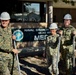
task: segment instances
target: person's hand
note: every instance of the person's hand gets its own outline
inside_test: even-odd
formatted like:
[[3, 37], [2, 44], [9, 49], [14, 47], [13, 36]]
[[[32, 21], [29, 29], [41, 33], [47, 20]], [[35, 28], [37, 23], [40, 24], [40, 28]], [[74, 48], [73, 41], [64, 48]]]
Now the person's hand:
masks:
[[73, 34], [76, 35], [76, 31], [73, 31]]
[[11, 50], [15, 53], [13, 54], [18, 54], [20, 52], [16, 49]]
[[76, 50], [74, 50], [74, 54], [76, 58]]
[[16, 36], [14, 35], [12, 35], [12, 39], [15, 40], [16, 40]]
[[61, 36], [63, 33], [63, 32], [64, 31], [60, 30], [58, 31]]

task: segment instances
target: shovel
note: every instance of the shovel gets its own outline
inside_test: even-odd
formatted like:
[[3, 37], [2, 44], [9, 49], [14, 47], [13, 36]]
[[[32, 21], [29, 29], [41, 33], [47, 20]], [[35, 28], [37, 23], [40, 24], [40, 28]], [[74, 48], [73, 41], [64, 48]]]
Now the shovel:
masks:
[[[19, 75], [21, 75], [20, 66], [19, 61], [18, 54], [16, 54], [17, 64], [18, 62], [18, 67]], [[16, 41], [14, 39], [14, 46], [16, 50]]]

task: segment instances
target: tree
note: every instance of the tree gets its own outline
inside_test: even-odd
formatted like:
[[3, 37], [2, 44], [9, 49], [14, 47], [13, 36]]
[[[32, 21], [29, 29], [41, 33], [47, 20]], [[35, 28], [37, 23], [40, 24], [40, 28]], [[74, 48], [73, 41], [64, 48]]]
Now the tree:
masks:
[[[61, 0], [66, 3], [70, 3], [74, 6], [75, 5], [75, 1], [73, 0]], [[60, 0], [53, 0], [54, 2], [58, 2]]]

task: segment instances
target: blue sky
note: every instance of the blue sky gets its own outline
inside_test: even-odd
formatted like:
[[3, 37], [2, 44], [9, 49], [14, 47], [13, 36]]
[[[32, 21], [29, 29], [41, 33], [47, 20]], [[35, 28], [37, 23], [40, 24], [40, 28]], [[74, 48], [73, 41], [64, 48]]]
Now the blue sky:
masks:
[[34, 8], [35, 10], [35, 11], [39, 12], [39, 4], [37, 3], [31, 3], [31, 7], [30, 5], [26, 7], [30, 8]]
[[32, 5], [31, 3], [31, 8], [35, 8], [35, 10], [39, 11], [39, 4], [33, 3]]

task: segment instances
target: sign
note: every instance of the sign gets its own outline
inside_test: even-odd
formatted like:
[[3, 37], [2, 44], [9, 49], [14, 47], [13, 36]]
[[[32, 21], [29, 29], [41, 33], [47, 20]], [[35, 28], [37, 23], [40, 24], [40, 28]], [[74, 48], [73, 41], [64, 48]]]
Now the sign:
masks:
[[[25, 41], [43, 41], [46, 40], [46, 38], [47, 36], [50, 35], [50, 32], [49, 29], [46, 28], [22, 28], [22, 29], [20, 29], [22, 32], [19, 33], [15, 35], [20, 35], [23, 36], [23, 37], [18, 36], [17, 42], [18, 40], [21, 40], [19, 38], [23, 38], [22, 41], [25, 42]], [[16, 29], [14, 30], [15, 31]], [[17, 32], [17, 31], [16, 31]], [[19, 32], [19, 31], [18, 32]], [[22, 32], [23, 32], [23, 33]], [[22, 34], [21, 34], [22, 33]], [[24, 36], [23, 35], [24, 35]]]
[[23, 35], [24, 36], [22, 31], [20, 30], [15, 30], [13, 33], [13, 35], [17, 36], [16, 37], [16, 41], [21, 41], [23, 39]]

